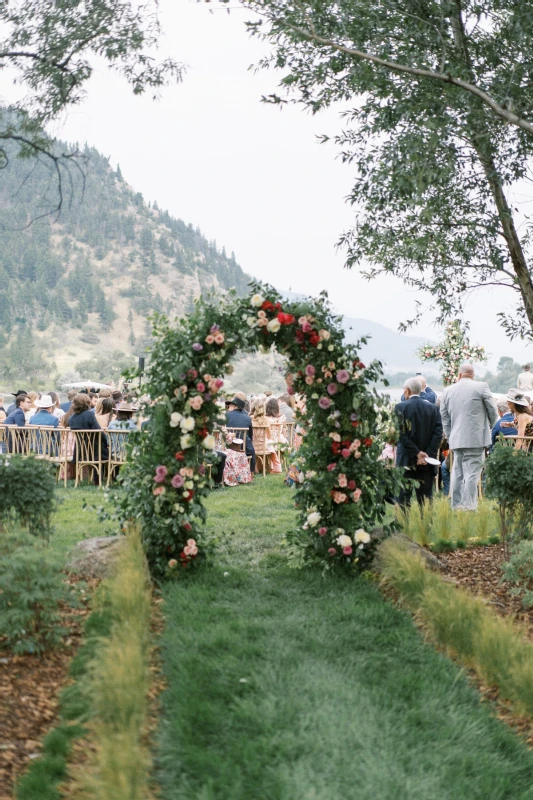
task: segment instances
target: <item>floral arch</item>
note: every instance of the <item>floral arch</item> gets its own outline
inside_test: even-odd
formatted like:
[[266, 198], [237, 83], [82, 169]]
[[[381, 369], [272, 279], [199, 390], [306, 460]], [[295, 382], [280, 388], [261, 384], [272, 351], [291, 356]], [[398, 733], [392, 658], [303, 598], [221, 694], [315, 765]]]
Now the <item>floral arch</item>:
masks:
[[248, 297], [229, 295], [221, 299], [198, 300], [193, 313], [173, 326], [162, 316], [154, 322], [154, 340], [145, 390], [154, 398], [146, 431], [133, 437], [131, 458], [124, 469], [118, 509], [122, 519], [137, 519], [141, 522], [143, 539], [152, 574], [157, 578], [201, 563], [207, 555], [203, 526], [207, 515], [203, 502], [210, 490], [204, 464], [215, 461], [213, 429], [221, 413], [216, 401], [224, 387], [223, 375], [232, 372], [231, 359], [237, 352], [276, 347], [288, 360], [289, 391], [306, 397], [306, 416], [300, 421], [306, 432], [299, 455], [303, 461], [304, 481], [295, 492], [300, 524], [285, 536], [291, 548], [304, 561], [322, 561], [328, 569], [338, 565], [358, 572], [369, 563], [374, 545], [368, 533], [384, 517], [386, 497], [398, 489], [398, 472], [380, 458], [384, 439], [394, 431], [387, 406], [371, 386], [382, 374], [379, 361], [366, 366], [358, 359], [356, 346], [345, 344], [339, 317], [333, 317], [325, 294], [314, 300], [284, 301], [272, 287], [254, 283]]

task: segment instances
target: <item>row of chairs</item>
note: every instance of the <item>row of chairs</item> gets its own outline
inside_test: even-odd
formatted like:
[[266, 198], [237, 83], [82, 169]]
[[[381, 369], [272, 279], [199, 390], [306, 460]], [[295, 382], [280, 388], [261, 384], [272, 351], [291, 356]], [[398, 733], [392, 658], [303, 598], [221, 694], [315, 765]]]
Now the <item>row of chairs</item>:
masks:
[[[253, 442], [256, 459], [260, 462], [263, 476], [265, 476], [267, 465], [271, 455], [271, 445], [279, 453], [284, 467], [286, 467], [284, 455], [293, 449], [294, 423], [274, 423], [268, 426], [253, 426]], [[239, 428], [231, 427], [226, 429], [226, 433], [233, 433], [236, 439], [243, 443], [234, 448], [241, 452], [246, 452], [246, 441], [248, 433], [248, 428]], [[218, 429], [215, 433], [218, 449], [223, 445], [223, 433]], [[268, 431], [272, 436], [272, 444], [268, 438]], [[286, 440], [286, 444], [282, 443], [282, 437]]]
[[127, 459], [126, 445], [130, 431], [115, 430], [107, 432], [100, 430], [82, 430], [72, 431], [66, 428], [46, 426], [33, 426], [19, 427], [11, 425], [0, 425], [0, 452], [25, 456], [32, 456], [41, 460], [46, 460], [57, 467], [57, 481], [63, 480], [66, 487], [69, 470], [69, 465], [73, 465], [75, 483], [77, 487], [87, 473], [91, 476], [97, 475], [99, 487], [109, 484]]

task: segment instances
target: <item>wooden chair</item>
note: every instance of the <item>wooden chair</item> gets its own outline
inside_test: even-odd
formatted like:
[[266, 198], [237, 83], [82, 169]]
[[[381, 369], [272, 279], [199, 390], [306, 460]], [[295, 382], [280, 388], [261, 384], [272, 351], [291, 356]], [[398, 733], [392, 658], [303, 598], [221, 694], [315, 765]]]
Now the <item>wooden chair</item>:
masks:
[[[242, 439], [242, 444], [230, 448], [241, 452], [246, 453], [246, 440], [248, 433], [248, 428], [231, 427], [227, 426], [227, 433], [231, 433], [235, 434], [234, 438]], [[250, 461], [253, 456], [249, 455], [251, 456], [247, 456]]]
[[108, 462], [107, 487], [110, 483], [114, 478], [114, 474], [127, 460], [127, 444], [129, 435], [131, 431], [127, 430], [113, 429], [108, 431], [107, 435], [109, 440], [109, 455]]
[[73, 459], [75, 464], [75, 486], [77, 487], [83, 479], [83, 472], [84, 468], [90, 468], [93, 475], [96, 471], [98, 478], [98, 484], [101, 489], [103, 481], [104, 466], [107, 465], [109, 456], [104, 459], [102, 458], [103, 436], [106, 436], [102, 430], [76, 430], [72, 432], [75, 436], [74, 455]]
[[254, 426], [254, 435], [253, 440], [256, 459], [261, 459], [263, 476], [265, 477], [266, 473], [266, 467], [267, 459], [270, 459], [271, 452], [267, 452], [267, 433], [270, 429], [266, 426]]

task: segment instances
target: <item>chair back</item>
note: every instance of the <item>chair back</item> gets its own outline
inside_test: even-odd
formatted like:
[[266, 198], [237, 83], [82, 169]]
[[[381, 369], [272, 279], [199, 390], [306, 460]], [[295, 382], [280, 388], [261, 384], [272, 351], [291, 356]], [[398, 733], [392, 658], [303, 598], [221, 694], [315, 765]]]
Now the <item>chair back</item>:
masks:
[[260, 456], [265, 454], [267, 449], [268, 426], [254, 426], [253, 431], [253, 438], [254, 450], [256, 454]]
[[72, 431], [75, 437], [74, 454], [73, 459], [76, 465], [76, 487], [82, 478], [84, 467], [92, 467], [97, 473], [100, 487], [102, 484], [102, 476], [104, 463], [107, 463], [108, 459], [107, 453], [105, 462], [102, 455], [103, 447], [103, 438], [105, 435], [102, 430], [94, 430], [76, 430]]
[[234, 446], [233, 443], [228, 445], [230, 448], [239, 452], [246, 452], [246, 440], [248, 433], [248, 428], [231, 427], [227, 426], [227, 433], [233, 433], [235, 439], [242, 439], [242, 444], [238, 444]]

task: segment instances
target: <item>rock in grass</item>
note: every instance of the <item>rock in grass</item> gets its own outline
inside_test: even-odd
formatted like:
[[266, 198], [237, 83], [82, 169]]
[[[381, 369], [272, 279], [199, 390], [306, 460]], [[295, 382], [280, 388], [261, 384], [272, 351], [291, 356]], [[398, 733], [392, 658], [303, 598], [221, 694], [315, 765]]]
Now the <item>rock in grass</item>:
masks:
[[78, 543], [67, 565], [67, 571], [85, 578], [106, 578], [112, 570], [119, 552], [127, 539], [122, 536], [111, 536], [109, 537], [97, 537], [84, 540]]

